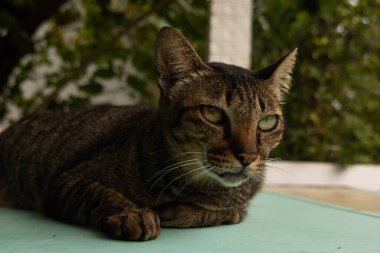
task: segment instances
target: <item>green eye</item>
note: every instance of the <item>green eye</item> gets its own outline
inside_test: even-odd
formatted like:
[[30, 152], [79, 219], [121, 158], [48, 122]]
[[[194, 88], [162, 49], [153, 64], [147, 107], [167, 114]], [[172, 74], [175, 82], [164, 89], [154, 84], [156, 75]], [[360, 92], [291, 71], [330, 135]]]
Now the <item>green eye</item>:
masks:
[[210, 122], [214, 124], [219, 124], [223, 121], [224, 115], [223, 111], [222, 110], [212, 106], [202, 106], [201, 108], [201, 112], [204, 117]]
[[272, 130], [277, 126], [278, 116], [276, 115], [270, 115], [263, 118], [259, 121], [258, 126], [262, 131], [268, 131]]

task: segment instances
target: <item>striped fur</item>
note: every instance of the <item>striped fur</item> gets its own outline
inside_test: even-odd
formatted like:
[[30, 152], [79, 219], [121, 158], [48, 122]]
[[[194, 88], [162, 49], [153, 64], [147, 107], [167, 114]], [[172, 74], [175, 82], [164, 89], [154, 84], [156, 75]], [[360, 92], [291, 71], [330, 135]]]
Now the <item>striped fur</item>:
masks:
[[[0, 188], [4, 199], [14, 207], [41, 211], [54, 218], [68, 222], [88, 225], [100, 229], [113, 238], [128, 240], [148, 240], [158, 237], [161, 227], [197, 227], [239, 223], [244, 218], [249, 201], [261, 187], [264, 176], [264, 162], [269, 153], [281, 140], [284, 123], [281, 109], [282, 97], [277, 95], [290, 87], [289, 74], [293, 68], [295, 56], [294, 52], [272, 66], [256, 73], [234, 66], [218, 63], [204, 64], [187, 41], [179, 32], [171, 28], [163, 28], [158, 34], [156, 48], [157, 66], [161, 91], [160, 105], [158, 110], [138, 106], [128, 107], [99, 107], [58, 114], [50, 113], [26, 117], [0, 134]], [[223, 115], [223, 121], [215, 124], [207, 120], [200, 109], [205, 106], [211, 106], [218, 109]], [[277, 115], [278, 122], [272, 131], [261, 131], [257, 124], [265, 115]]]

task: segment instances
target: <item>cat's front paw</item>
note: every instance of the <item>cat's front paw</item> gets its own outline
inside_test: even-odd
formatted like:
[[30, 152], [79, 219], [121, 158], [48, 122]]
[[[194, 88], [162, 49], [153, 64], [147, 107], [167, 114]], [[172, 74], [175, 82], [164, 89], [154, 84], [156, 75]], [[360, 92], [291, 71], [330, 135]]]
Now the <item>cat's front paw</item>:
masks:
[[194, 204], [188, 203], [181, 203], [172, 202], [163, 205], [157, 208], [157, 212], [160, 217], [162, 227], [179, 227], [183, 228], [188, 227], [201, 227], [216, 226], [224, 224], [236, 224], [241, 222], [244, 217], [246, 213], [246, 209], [228, 210], [208, 210]]
[[117, 214], [111, 216], [107, 218], [105, 223], [104, 229], [107, 234], [116, 239], [127, 240], [148, 240], [156, 238], [160, 232], [160, 220], [157, 214], [148, 208], [144, 209], [125, 210]]

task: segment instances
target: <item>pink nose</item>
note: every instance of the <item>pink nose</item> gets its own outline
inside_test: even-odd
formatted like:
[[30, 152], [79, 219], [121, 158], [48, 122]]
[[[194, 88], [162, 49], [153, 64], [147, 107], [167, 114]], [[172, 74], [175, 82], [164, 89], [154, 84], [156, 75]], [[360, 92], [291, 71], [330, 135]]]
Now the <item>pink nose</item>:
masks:
[[247, 166], [251, 164], [257, 157], [257, 153], [255, 152], [248, 152], [250, 151], [238, 154], [238, 158], [241, 163], [243, 166]]

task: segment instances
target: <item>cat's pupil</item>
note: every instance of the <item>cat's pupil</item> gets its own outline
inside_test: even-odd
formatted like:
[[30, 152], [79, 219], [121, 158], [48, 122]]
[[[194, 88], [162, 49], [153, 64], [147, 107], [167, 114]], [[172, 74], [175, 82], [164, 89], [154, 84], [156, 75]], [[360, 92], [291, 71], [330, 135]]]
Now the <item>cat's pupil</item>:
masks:
[[263, 131], [269, 131], [274, 129], [277, 125], [277, 115], [270, 115], [263, 118], [259, 121], [258, 127]]

